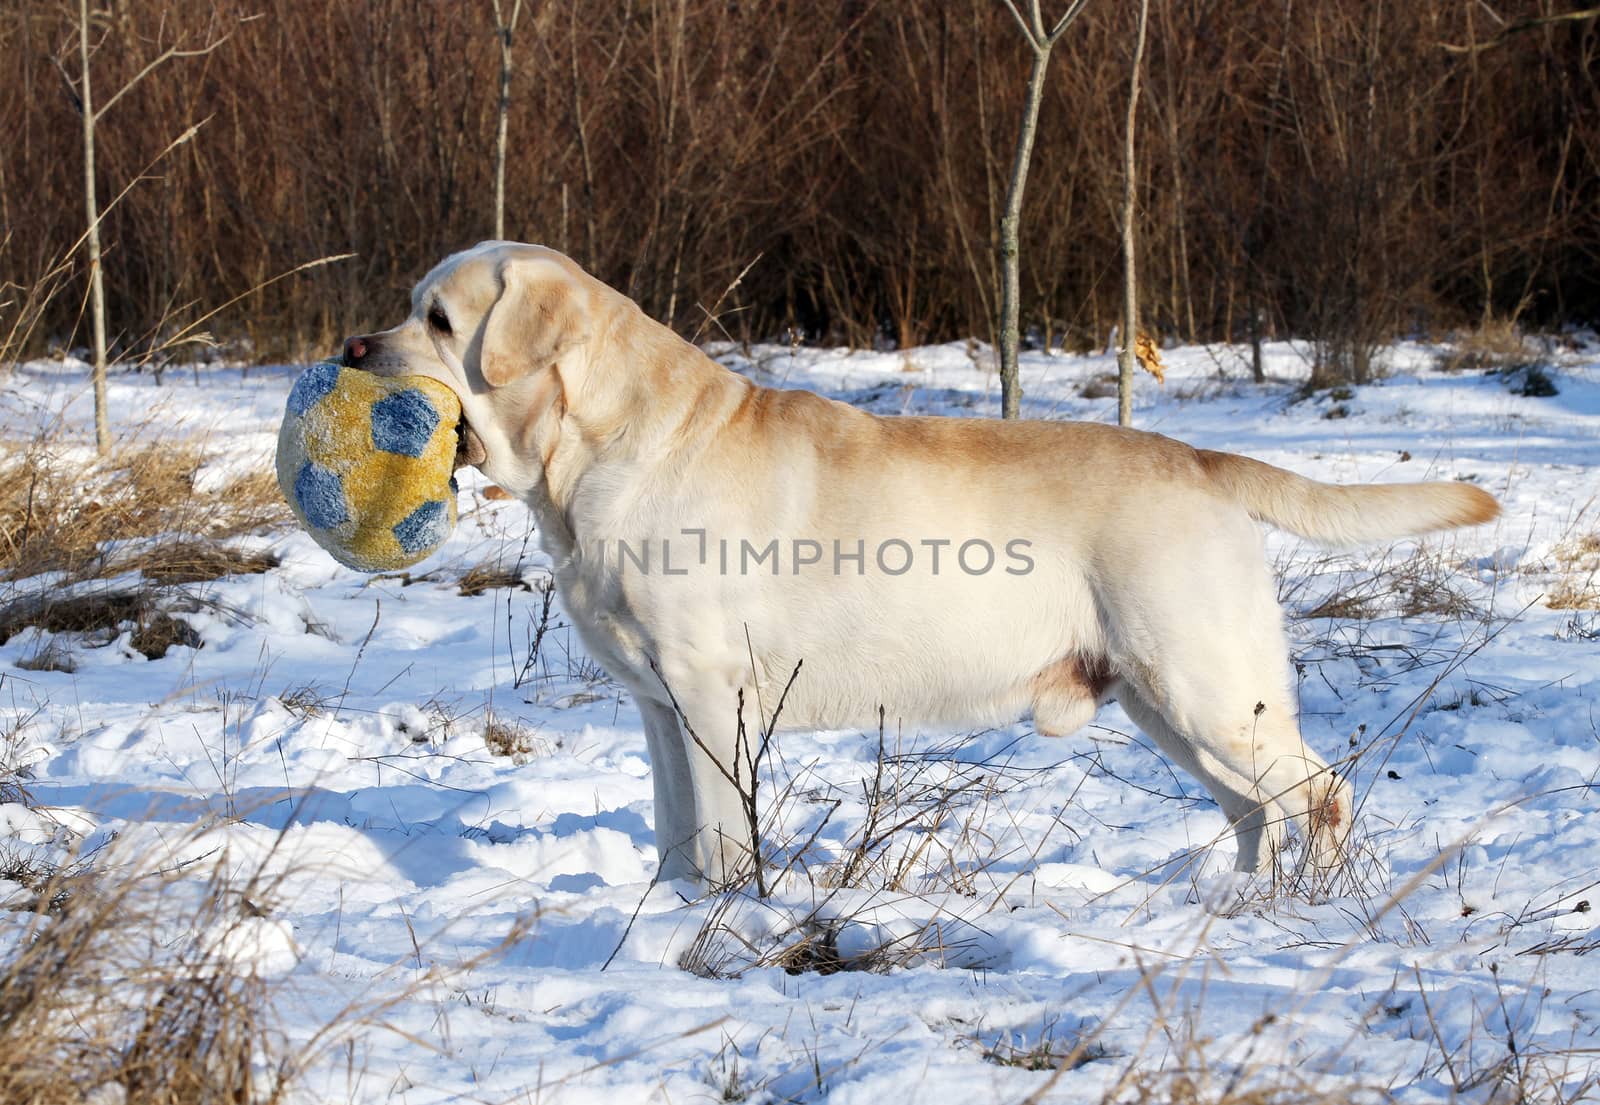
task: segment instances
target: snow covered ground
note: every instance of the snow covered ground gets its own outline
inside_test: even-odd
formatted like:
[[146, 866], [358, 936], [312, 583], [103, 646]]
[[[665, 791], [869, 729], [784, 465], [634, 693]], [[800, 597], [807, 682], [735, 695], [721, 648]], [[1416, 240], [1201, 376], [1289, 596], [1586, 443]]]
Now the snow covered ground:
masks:
[[[202, 609], [186, 616], [204, 643], [149, 662], [127, 644], [71, 649], [73, 672], [20, 668], [50, 642], [31, 630], [0, 646], [0, 765], [24, 766], [39, 813], [0, 805], [0, 838], [44, 849], [121, 832], [121, 845], [174, 852], [283, 875], [233, 944], [240, 966], [274, 979], [274, 1010], [293, 1047], [319, 1046], [296, 1092], [304, 1101], [551, 1102], [837, 1101], [1094, 1102], [1114, 1087], [1127, 1099], [1224, 1101], [1266, 1085], [1368, 1101], [1514, 1101], [1500, 1082], [1524, 1085], [1532, 1100], [1569, 1100], [1600, 1071], [1600, 670], [1600, 353], [1566, 350], [1554, 359], [1558, 396], [1523, 397], [1496, 374], [1439, 372], [1427, 346], [1393, 348], [1382, 384], [1296, 400], [1302, 349], [1269, 347], [1269, 385], [1253, 385], [1239, 349], [1172, 349], [1167, 382], [1138, 381], [1137, 425], [1330, 480], [1470, 479], [1501, 497], [1506, 516], [1484, 529], [1342, 556], [1269, 536], [1290, 620], [1306, 738], [1329, 759], [1355, 753], [1359, 846], [1347, 874], [1329, 886], [1260, 891], [1240, 906], [1226, 874], [1233, 850], [1220, 813], [1193, 781], [1170, 769], [1115, 705], [1075, 738], [1043, 739], [1023, 725], [973, 734], [832, 732], [786, 736], [763, 784], [773, 853], [790, 868], [767, 901], [748, 893], [688, 901], [686, 885], [653, 885], [652, 802], [642, 731], [629, 698], [585, 655], [556, 603], [533, 653], [546, 565], [521, 505], [489, 498], [477, 473], [462, 472], [461, 523], [443, 551], [402, 578], [357, 576], [289, 528], [247, 541], [282, 558], [275, 570], [188, 586]], [[954, 344], [899, 353], [716, 349], [723, 362], [767, 384], [814, 388], [876, 412], [990, 415], [999, 403], [986, 352]], [[111, 416], [205, 437], [216, 458], [202, 477], [222, 483], [270, 461], [292, 366], [114, 377]], [[5, 434], [17, 438], [59, 418], [58, 435], [88, 440], [89, 395], [81, 364], [21, 365], [0, 387]], [[1112, 358], [1028, 353], [1023, 362], [1028, 417], [1113, 419], [1115, 398], [1085, 398]], [[487, 565], [524, 584], [462, 595], [461, 577]], [[53, 583], [9, 580], [0, 602]], [[360, 1024], [319, 1036], [351, 1004]], [[174, 895], [169, 922], [181, 932], [186, 899]]]

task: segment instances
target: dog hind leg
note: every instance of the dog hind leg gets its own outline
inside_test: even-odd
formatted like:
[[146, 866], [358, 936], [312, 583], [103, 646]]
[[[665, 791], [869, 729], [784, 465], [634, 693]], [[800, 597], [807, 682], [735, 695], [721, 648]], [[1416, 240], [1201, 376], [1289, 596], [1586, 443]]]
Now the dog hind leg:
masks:
[[1302, 739], [1287, 695], [1267, 693], [1251, 704], [1234, 695], [1232, 703], [1217, 697], [1198, 710], [1168, 701], [1161, 710], [1149, 705], [1145, 691], [1126, 685], [1118, 697], [1128, 714], [1177, 764], [1196, 777], [1216, 799], [1233, 826], [1238, 848], [1235, 868], [1242, 872], [1255, 872], [1271, 860], [1282, 844], [1287, 826], [1292, 823], [1306, 848], [1305, 861], [1326, 870], [1340, 866], [1352, 816], [1349, 788]]
[[1351, 819], [1349, 789], [1302, 740], [1288, 676], [1288, 643], [1273, 581], [1261, 557], [1259, 536], [1245, 518], [1216, 523], [1206, 540], [1188, 548], [1178, 563], [1155, 552], [1119, 565], [1124, 571], [1100, 597], [1108, 633], [1110, 665], [1122, 679], [1116, 691], [1129, 714], [1174, 760], [1207, 786], [1233, 824], [1238, 843], [1237, 870], [1253, 872], [1271, 860], [1291, 822], [1306, 845], [1306, 860], [1324, 869], [1339, 866]]

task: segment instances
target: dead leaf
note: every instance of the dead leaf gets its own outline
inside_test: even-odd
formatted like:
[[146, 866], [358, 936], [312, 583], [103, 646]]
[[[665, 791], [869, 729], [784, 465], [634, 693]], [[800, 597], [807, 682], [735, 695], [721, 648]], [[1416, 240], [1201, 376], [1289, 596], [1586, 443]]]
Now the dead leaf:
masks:
[[1164, 383], [1165, 368], [1161, 361], [1159, 350], [1153, 338], [1146, 333], [1140, 332], [1135, 339], [1134, 352], [1138, 363], [1160, 383]]

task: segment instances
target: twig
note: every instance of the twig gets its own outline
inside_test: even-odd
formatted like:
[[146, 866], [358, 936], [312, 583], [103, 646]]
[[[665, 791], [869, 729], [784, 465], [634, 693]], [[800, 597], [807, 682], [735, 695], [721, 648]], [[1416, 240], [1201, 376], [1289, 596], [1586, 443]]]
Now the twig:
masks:
[[375, 599], [374, 619], [361, 644], [356, 655], [339, 696], [338, 704], [335, 708], [334, 715], [337, 718], [342, 710], [344, 701], [348, 693], [349, 686], [379, 623], [381, 616], [381, 599]]

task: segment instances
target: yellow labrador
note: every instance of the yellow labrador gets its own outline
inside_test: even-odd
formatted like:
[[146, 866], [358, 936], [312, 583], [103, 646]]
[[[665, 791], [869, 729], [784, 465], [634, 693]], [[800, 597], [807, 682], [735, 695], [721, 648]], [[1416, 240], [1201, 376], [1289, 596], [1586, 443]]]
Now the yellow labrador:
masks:
[[1285, 633], [1255, 519], [1332, 546], [1387, 539], [1492, 520], [1499, 505], [1478, 487], [1447, 482], [1341, 487], [1318, 483], [1263, 463], [1105, 424], [875, 416], [804, 391], [765, 389], [723, 368], [560, 253], [537, 246], [490, 241], [445, 259], [415, 287], [410, 317], [393, 329], [346, 341], [346, 363], [383, 374], [426, 374], [459, 393], [466, 421], [461, 457], [530, 506], [568, 612], [591, 654], [632, 692], [642, 715], [653, 772], [660, 874], [719, 882], [744, 861], [747, 836], [737, 778], [748, 779], [737, 701], [749, 734], [759, 734], [801, 660], [781, 714], [780, 728], [875, 727], [880, 705], [907, 724], [953, 727], [1007, 724], [1029, 713], [1040, 734], [1070, 734], [1111, 699], [1218, 800], [1235, 829], [1238, 870], [1256, 871], [1294, 824], [1313, 863], [1338, 864], [1352, 814], [1349, 786], [1301, 741], [1288, 676]]

